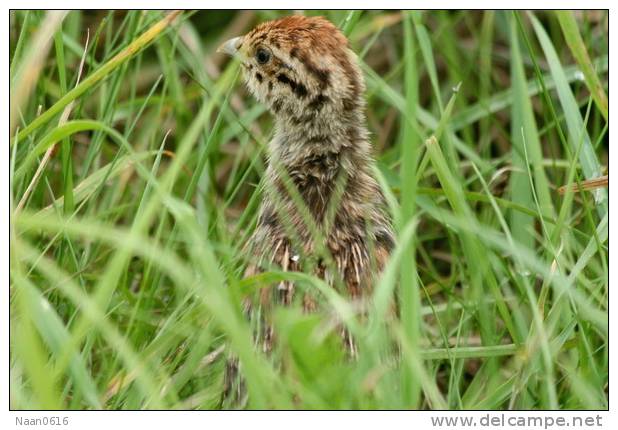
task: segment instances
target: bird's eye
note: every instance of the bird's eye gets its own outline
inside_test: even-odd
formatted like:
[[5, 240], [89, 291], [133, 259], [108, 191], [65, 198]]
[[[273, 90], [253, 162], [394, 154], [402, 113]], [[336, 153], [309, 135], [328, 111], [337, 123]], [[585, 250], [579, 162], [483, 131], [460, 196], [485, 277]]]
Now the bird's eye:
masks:
[[255, 55], [256, 59], [259, 64], [265, 64], [270, 60], [271, 56], [270, 52], [267, 50], [263, 48], [258, 48]]

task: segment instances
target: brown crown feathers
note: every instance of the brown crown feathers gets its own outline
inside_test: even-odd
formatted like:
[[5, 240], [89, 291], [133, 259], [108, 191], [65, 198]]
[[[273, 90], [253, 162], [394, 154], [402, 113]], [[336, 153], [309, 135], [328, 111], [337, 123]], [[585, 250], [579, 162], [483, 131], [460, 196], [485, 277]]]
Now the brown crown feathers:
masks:
[[[372, 173], [373, 166], [364, 112], [364, 81], [356, 56], [349, 47], [347, 39], [332, 23], [321, 17], [292, 16], [260, 24], [246, 35], [227, 41], [218, 49], [241, 60], [245, 84], [256, 99], [267, 106], [275, 118], [275, 134], [268, 148], [268, 165], [263, 182], [265, 197], [259, 210], [258, 223], [248, 245], [256, 261], [247, 268], [247, 276], [273, 264], [289, 271], [301, 270], [309, 260], [313, 264], [316, 274], [332, 284], [338, 279], [343, 280], [349, 295], [355, 298], [371, 287], [375, 273], [381, 270], [394, 244], [390, 219], [381, 190]], [[284, 176], [289, 176], [315, 222], [321, 228], [334, 265], [329, 267], [317, 254], [319, 247], [286, 185]], [[294, 284], [286, 282], [279, 284], [277, 298], [288, 304], [293, 298]], [[331, 218], [326, 214], [334, 210]]]

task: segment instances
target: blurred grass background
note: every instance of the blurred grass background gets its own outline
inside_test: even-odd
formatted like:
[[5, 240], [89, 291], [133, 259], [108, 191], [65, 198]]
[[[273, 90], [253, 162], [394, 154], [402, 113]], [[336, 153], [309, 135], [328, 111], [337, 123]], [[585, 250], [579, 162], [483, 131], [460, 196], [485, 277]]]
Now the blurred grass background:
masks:
[[[155, 11], [13, 11], [10, 16], [11, 144], [10, 402], [13, 409], [216, 409], [220, 408], [333, 409], [604, 409], [608, 407], [608, 209], [606, 189], [580, 190], [608, 173], [608, 15], [606, 11], [517, 12], [505, 11], [186, 11], [178, 14]], [[264, 150], [272, 133], [272, 117], [241, 87], [237, 64], [214, 52], [220, 42], [248, 31], [257, 23], [292, 13], [326, 16], [343, 29], [362, 62], [367, 84], [367, 116], [381, 181], [398, 228], [398, 245], [362, 316], [343, 296], [308, 274], [271, 272], [247, 279], [241, 277], [248, 257], [239, 251], [254, 227], [260, 196], [255, 188], [265, 167]], [[283, 279], [295, 280], [299, 287], [320, 290], [321, 311], [306, 316], [298, 305], [276, 311], [274, 321], [279, 343], [268, 356], [253, 345], [251, 324], [242, 316], [242, 296]], [[239, 357], [248, 395], [239, 401], [221, 396], [227, 357]], [[336, 322], [342, 320], [358, 341], [359, 359], [349, 360], [337, 335]], [[401, 310], [396, 318], [389, 310], [394, 296]]]

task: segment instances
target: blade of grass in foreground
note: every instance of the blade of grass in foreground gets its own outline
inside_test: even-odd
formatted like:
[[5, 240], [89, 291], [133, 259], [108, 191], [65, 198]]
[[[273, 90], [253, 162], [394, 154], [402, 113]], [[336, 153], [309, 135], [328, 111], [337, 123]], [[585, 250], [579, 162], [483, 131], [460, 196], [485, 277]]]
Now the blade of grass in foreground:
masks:
[[[412, 14], [405, 12], [403, 23], [404, 29], [404, 58], [405, 68], [404, 72], [407, 112], [403, 119], [401, 175], [402, 179], [401, 202], [401, 218], [398, 223], [401, 229], [414, 216], [417, 186], [416, 173], [421, 140], [418, 131], [415, 109], [418, 102], [418, 76], [415, 55], [414, 37], [412, 31]], [[420, 337], [420, 298], [415, 260], [415, 237], [408, 245], [402, 258], [405, 266], [400, 271], [399, 297], [403, 330], [412, 348], [417, 348]], [[414, 409], [418, 408], [420, 401], [420, 386], [407, 366], [402, 366], [402, 388], [405, 401], [404, 407]]]
[[362, 13], [362, 11], [355, 10], [351, 10], [346, 16], [343, 22], [340, 26], [342, 32], [343, 32], [348, 38], [356, 25]]
[[[67, 214], [73, 212], [74, 204], [72, 192], [73, 184], [73, 167], [71, 155], [71, 151], [72, 145], [69, 139], [63, 139], [61, 146], [61, 154], [64, 188], [63, 192], [64, 196], [64, 210]], [[54, 36], [55, 48], [56, 52], [58, 73], [60, 82], [60, 89], [63, 96], [67, 91], [67, 82], [65, 61], [64, 48], [62, 37], [62, 25]], [[88, 42], [86, 42], [81, 64], [78, 73], [77, 83], [79, 83], [79, 77], [83, 68], [83, 63], [87, 50]], [[62, 114], [60, 122], [64, 122], [68, 117], [68, 113]], [[65, 112], [71, 109], [71, 103], [65, 108]]]
[[503, 345], [476, 347], [466, 347], [460, 346], [449, 348], [434, 348], [421, 350], [421, 356], [426, 359], [431, 360], [439, 360], [451, 358], [469, 358], [492, 357], [515, 355], [519, 350], [520, 347], [514, 344], [507, 344]]
[[74, 349], [70, 341], [70, 336], [64, 324], [49, 301], [40, 293], [40, 291], [31, 281], [24, 277], [19, 279], [28, 308], [33, 321], [44, 342], [46, 342], [51, 352], [59, 356], [61, 351], [67, 347], [72, 348], [71, 353], [71, 357], [68, 369], [71, 376], [78, 395], [83, 395], [91, 408], [100, 409], [102, 406], [99, 400], [96, 385], [87, 369], [83, 359], [78, 350]]
[[42, 138], [41, 138], [37, 144], [26, 156], [15, 173], [15, 179], [19, 180], [28, 170], [31, 164], [35, 161], [36, 157], [44, 152], [50, 147], [59, 141], [73, 134], [83, 131], [91, 130], [102, 131], [110, 135], [120, 146], [130, 150], [131, 146], [129, 144], [118, 131], [98, 121], [92, 120], [73, 120], [55, 128]]
[[587, 85], [594, 100], [605, 120], [608, 120], [608, 99], [600, 80], [593, 66], [589, 56], [588, 51], [579, 31], [578, 26], [572, 11], [566, 10], [554, 11], [557, 16], [566, 41], [575, 59], [581, 68]]
[[[513, 171], [510, 178], [511, 198], [514, 203], [530, 208], [534, 207], [530, 185], [526, 174], [527, 168], [524, 153], [529, 155], [534, 175], [534, 183], [538, 196], [541, 209], [541, 216], [554, 216], [548, 181], [542, 163], [542, 153], [535, 120], [530, 99], [527, 94], [524, 68], [519, 45], [516, 23], [514, 18], [510, 16], [511, 65], [512, 113], [511, 134], [513, 143], [512, 156]], [[532, 249], [534, 244], [534, 218], [515, 211], [511, 211], [510, 223], [513, 236], [515, 240]]]
[[30, 401], [36, 409], [60, 409], [64, 407], [56, 382], [48, 370], [46, 358], [48, 353], [36, 328], [28, 299], [27, 290], [22, 284], [26, 280], [21, 260], [15, 255], [19, 248], [15, 240], [11, 240], [10, 244], [12, 257], [10, 271], [15, 293], [13, 297], [14, 301], [11, 307], [11, 329], [18, 340], [11, 344], [12, 348], [27, 381], [29, 381]]
[[[10, 131], [10, 135], [12, 136], [20, 115], [20, 110], [23, 104], [25, 103], [35, 86], [40, 73], [44, 65], [55, 31], [61, 24], [67, 13], [66, 11], [48, 11], [43, 21], [37, 30], [33, 39], [26, 50], [25, 57], [17, 67], [16, 75], [11, 77], [10, 96], [10, 117], [9, 121]], [[14, 143], [12, 138], [10, 144]]]

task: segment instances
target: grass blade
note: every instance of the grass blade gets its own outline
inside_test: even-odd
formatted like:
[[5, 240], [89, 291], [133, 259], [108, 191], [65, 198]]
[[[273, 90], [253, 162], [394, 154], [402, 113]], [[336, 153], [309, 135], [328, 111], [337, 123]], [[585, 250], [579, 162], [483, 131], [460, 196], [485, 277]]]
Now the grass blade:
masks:
[[594, 100], [605, 120], [608, 120], [608, 98], [592, 63], [586, 47], [579, 31], [578, 26], [572, 11], [568, 10], [554, 11], [557, 16], [566, 41], [575, 59], [581, 68], [587, 85]]

